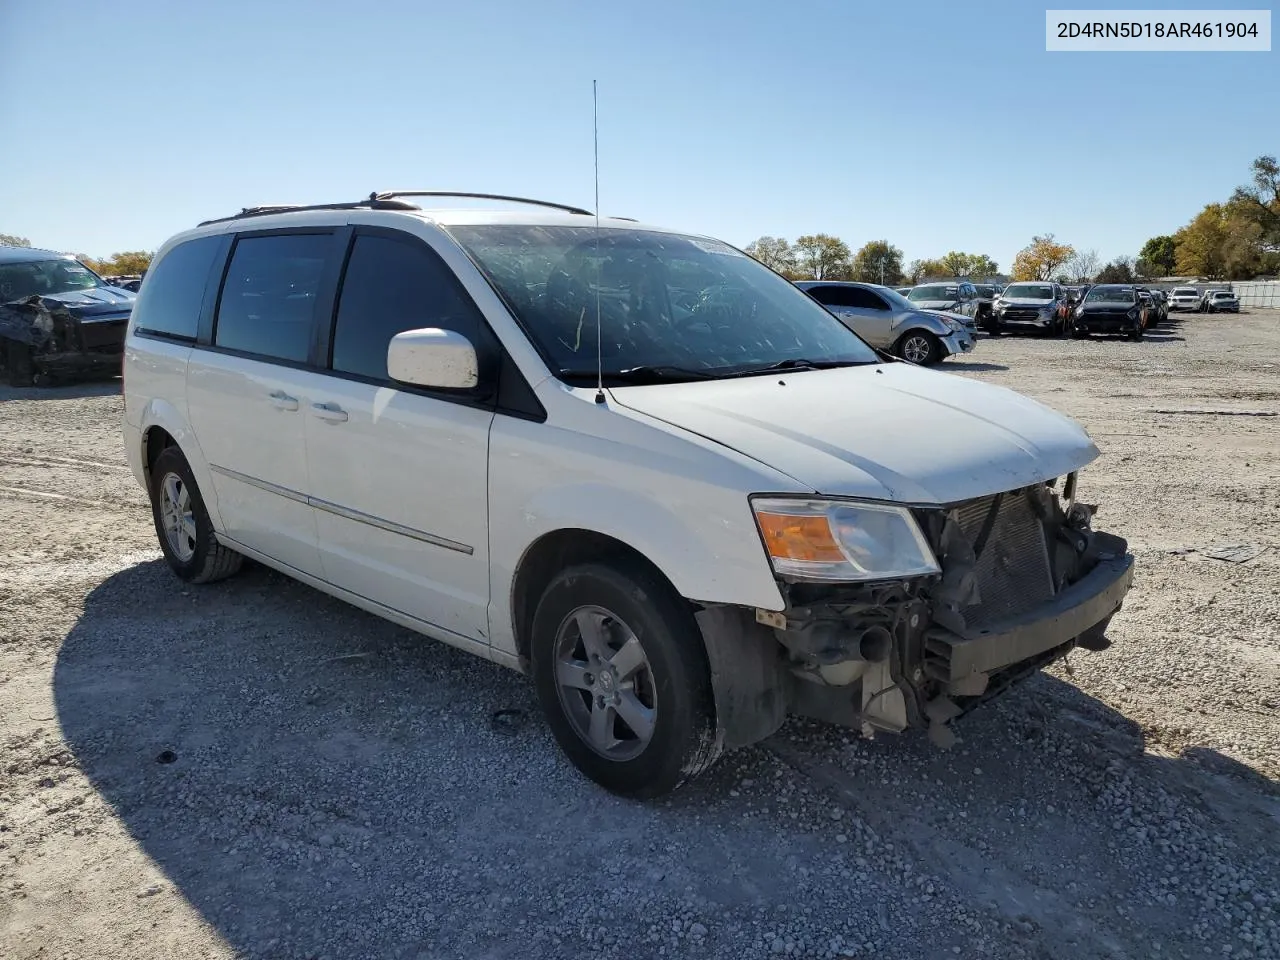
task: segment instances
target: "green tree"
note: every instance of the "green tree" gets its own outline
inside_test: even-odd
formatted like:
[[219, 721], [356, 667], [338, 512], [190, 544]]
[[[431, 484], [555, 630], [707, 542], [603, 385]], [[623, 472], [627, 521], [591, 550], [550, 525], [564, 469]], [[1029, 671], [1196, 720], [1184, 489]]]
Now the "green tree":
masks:
[[1113, 284], [1118, 283], [1131, 283], [1134, 279], [1134, 275], [1132, 265], [1126, 257], [1118, 257], [1101, 269], [1096, 277], [1096, 282]]
[[894, 287], [903, 281], [903, 252], [886, 240], [870, 241], [857, 251], [853, 259], [852, 278], [864, 282], [886, 284]]
[[783, 238], [767, 236], [762, 236], [746, 246], [744, 251], [758, 261], [776, 272], [789, 276], [796, 270], [796, 255], [790, 243]]
[[30, 241], [26, 238], [8, 234], [0, 233], [0, 246], [23, 247], [31, 247]]
[[950, 251], [938, 261], [941, 265], [946, 276], [955, 277], [967, 277], [979, 279], [998, 273], [998, 265], [987, 255], [972, 254], [958, 251]]
[[1280, 164], [1274, 156], [1263, 155], [1255, 159], [1251, 166], [1252, 182], [1236, 189], [1231, 199], [1231, 204], [1243, 220], [1256, 226], [1256, 241], [1261, 253], [1280, 252]]
[[948, 278], [954, 276], [947, 269], [940, 259], [918, 259], [911, 262], [907, 271], [907, 277], [913, 285], [929, 280]]
[[1173, 235], [1161, 235], [1150, 238], [1143, 246], [1138, 257], [1147, 264], [1155, 274], [1163, 276], [1171, 275], [1176, 268], [1177, 259], [1176, 254], [1176, 241]]
[[850, 249], [845, 242], [834, 236], [822, 234], [800, 236], [794, 244], [798, 271], [804, 279], [827, 280], [841, 280], [848, 279], [852, 268]]
[[1071, 259], [1075, 252], [1072, 246], [1055, 241], [1053, 234], [1033, 237], [1032, 242], [1016, 255], [1013, 270], [1013, 279], [1018, 280], [1049, 280], [1061, 266]]

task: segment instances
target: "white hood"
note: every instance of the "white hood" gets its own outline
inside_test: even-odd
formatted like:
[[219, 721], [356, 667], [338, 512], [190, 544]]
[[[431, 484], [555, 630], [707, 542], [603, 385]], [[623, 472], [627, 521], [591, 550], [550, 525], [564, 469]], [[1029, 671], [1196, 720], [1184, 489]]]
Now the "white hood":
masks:
[[902, 363], [885, 364], [675, 384], [614, 388], [611, 392], [616, 403], [723, 444], [780, 471], [822, 494], [922, 504], [944, 504], [1001, 492], [1068, 474], [1097, 458], [1099, 451], [1079, 424], [1041, 404], [1007, 389]]

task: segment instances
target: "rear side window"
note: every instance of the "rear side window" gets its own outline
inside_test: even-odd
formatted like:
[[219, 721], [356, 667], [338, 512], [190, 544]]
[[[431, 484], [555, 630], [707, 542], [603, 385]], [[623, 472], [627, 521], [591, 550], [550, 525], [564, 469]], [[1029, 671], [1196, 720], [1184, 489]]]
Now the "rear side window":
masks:
[[848, 297], [845, 288], [834, 286], [811, 287], [806, 290], [818, 302], [828, 306], [844, 306], [849, 307], [853, 306]]
[[304, 362], [308, 359], [316, 301], [333, 238], [327, 234], [287, 234], [241, 238], [236, 243], [221, 294], [215, 328], [214, 344], [219, 347], [280, 360]]
[[482, 322], [477, 309], [463, 292], [449, 268], [415, 239], [400, 240], [376, 235], [357, 235], [342, 283], [333, 340], [331, 369], [377, 380], [389, 380], [386, 361], [389, 342], [394, 335], [407, 330], [434, 327], [465, 334], [480, 351]]
[[873, 292], [864, 288], [849, 288], [849, 296], [852, 306], [863, 309], [878, 310], [887, 310], [888, 306], [880, 296]]
[[186, 241], [174, 247], [154, 266], [150, 268], [133, 310], [135, 330], [195, 342], [208, 275], [224, 238], [216, 235]]

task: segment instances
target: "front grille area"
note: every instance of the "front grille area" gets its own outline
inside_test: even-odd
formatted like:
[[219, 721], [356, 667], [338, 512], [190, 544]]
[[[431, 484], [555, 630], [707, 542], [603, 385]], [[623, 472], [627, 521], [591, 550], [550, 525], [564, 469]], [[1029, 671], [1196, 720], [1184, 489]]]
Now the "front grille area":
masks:
[[[979, 628], [1037, 607], [1051, 598], [1054, 592], [1043, 525], [1034, 510], [1029, 496], [1022, 490], [1002, 495], [995, 521], [977, 559], [976, 578], [980, 600], [961, 611], [969, 628]], [[972, 544], [976, 545], [995, 497], [984, 497], [963, 504], [956, 509], [957, 522]]]
[[1033, 308], [1011, 308], [1004, 311], [1002, 316], [1005, 320], [1017, 322], [1020, 321], [1035, 321], [1040, 319], [1038, 310]]

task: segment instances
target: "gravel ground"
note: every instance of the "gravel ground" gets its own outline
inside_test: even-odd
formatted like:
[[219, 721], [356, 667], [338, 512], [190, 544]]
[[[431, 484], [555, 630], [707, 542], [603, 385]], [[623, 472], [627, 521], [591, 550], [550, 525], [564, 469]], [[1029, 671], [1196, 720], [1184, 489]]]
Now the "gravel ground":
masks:
[[[1140, 563], [1134, 589], [1104, 654], [1079, 653], [958, 723], [958, 746], [941, 753], [914, 736], [864, 741], [835, 728], [795, 722], [762, 745], [727, 756], [707, 777], [661, 804], [624, 803], [583, 781], [557, 752], [523, 678], [380, 621], [259, 567], [211, 588], [184, 588], [160, 561], [143, 496], [122, 462], [118, 384], [0, 394], [0, 957], [439, 958], [865, 957], [902, 958], [1280, 957], [1280, 312], [1239, 316], [1178, 318], [1144, 342], [983, 339], [971, 360], [944, 369], [1022, 390], [1084, 421], [1104, 454], [1081, 478], [1084, 499], [1100, 503], [1099, 524], [1130, 538]], [[1244, 564], [1209, 559], [1204, 552], [1221, 543], [1252, 543], [1267, 549]]]

